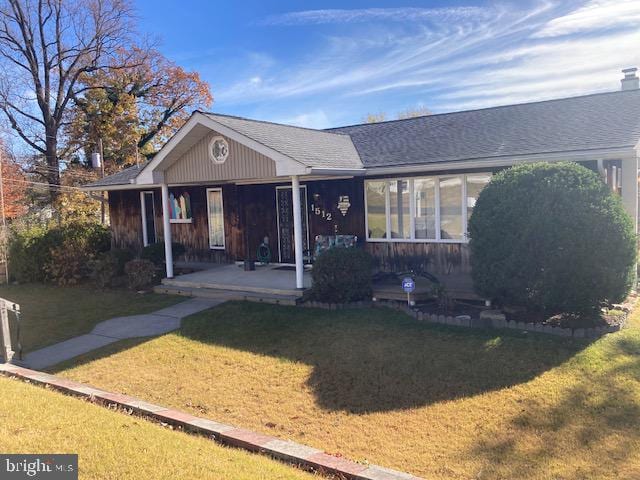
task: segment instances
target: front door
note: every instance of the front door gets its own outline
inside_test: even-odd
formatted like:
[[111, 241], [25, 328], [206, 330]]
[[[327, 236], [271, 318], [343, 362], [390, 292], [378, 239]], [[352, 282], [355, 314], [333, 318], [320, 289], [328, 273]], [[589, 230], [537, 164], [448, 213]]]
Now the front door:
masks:
[[[279, 263], [295, 264], [293, 216], [293, 206], [292, 187], [288, 186], [276, 187], [276, 200], [277, 222]], [[309, 237], [307, 213], [307, 193], [306, 186], [301, 186], [300, 190], [302, 213], [303, 245], [303, 251], [309, 250]]]

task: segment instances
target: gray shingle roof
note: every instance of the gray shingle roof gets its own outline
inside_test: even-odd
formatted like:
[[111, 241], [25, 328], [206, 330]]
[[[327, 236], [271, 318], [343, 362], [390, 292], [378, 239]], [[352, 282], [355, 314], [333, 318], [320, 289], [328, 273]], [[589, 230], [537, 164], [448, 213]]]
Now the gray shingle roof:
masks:
[[640, 140], [640, 90], [630, 90], [554, 100], [419, 117], [410, 119], [335, 128], [328, 131], [350, 135], [365, 166], [370, 167], [421, 164], [481, 158], [633, 146]]
[[116, 173], [105, 177], [97, 181], [85, 185], [83, 186], [89, 188], [92, 187], [98, 187], [130, 184], [137, 176], [147, 163], [143, 163], [126, 168]]
[[206, 113], [207, 116], [231, 129], [281, 153], [309, 167], [322, 168], [335, 168], [358, 169], [362, 168], [362, 164], [350, 137], [346, 135], [319, 130], [298, 127], [225, 115]]
[[[211, 113], [204, 114], [233, 130], [308, 166], [318, 168], [352, 168], [415, 165], [532, 154], [579, 151], [636, 146], [640, 140], [640, 90], [629, 90], [553, 100], [425, 116], [409, 119], [317, 130]], [[145, 165], [131, 167], [86, 187], [122, 185], [131, 183]]]

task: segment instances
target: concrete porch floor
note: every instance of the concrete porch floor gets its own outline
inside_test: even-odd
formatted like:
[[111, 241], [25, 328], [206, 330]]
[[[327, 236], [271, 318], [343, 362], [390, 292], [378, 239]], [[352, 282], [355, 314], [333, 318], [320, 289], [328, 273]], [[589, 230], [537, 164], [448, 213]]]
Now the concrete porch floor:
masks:
[[[196, 289], [207, 289], [258, 293], [276, 295], [302, 296], [302, 291], [295, 288], [295, 270], [281, 270], [282, 265], [257, 265], [255, 271], [245, 271], [242, 266], [234, 264], [222, 264], [220, 265], [210, 265], [203, 270], [176, 276], [172, 279], [163, 279], [162, 284], [166, 286]], [[311, 273], [305, 270], [303, 279], [305, 288], [311, 288]]]

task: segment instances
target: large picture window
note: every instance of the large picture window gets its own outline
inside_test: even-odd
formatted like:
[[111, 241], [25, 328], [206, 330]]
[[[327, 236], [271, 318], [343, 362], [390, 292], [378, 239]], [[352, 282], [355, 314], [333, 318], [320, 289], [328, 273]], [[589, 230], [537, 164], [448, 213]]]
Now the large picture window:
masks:
[[474, 174], [375, 180], [365, 181], [365, 190], [367, 237], [368, 241], [443, 242], [458, 243], [467, 241], [467, 224], [479, 194], [491, 178], [491, 173], [474, 173]]
[[211, 249], [225, 249], [224, 220], [222, 190], [221, 188], [212, 188], [207, 190], [208, 217], [209, 229], [209, 244]]

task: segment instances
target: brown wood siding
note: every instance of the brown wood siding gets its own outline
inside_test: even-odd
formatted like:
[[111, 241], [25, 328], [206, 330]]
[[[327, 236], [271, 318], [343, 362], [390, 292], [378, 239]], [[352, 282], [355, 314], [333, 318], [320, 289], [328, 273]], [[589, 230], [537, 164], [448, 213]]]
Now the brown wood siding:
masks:
[[[191, 197], [192, 223], [171, 224], [173, 240], [182, 244], [186, 247], [185, 261], [199, 261], [224, 262], [256, 258], [256, 251], [265, 236], [269, 237], [273, 261], [277, 261], [278, 243], [276, 204], [276, 186], [283, 184], [239, 185], [226, 184], [222, 186], [223, 194], [225, 225], [225, 250], [211, 250], [209, 246], [206, 189], [217, 185], [184, 187], [172, 187], [169, 191], [177, 195], [187, 191]], [[307, 211], [309, 223], [310, 247], [315, 248], [315, 235], [353, 234], [359, 236], [359, 243], [378, 259], [381, 267], [386, 270], [402, 270], [407, 256], [426, 256], [430, 259], [429, 270], [437, 274], [470, 272], [469, 253], [467, 244], [383, 242], [365, 242], [364, 180], [360, 178], [349, 179], [303, 182], [307, 187]], [[109, 193], [109, 205], [114, 248], [142, 249], [142, 233], [140, 203], [140, 191], [118, 191]], [[154, 192], [157, 238], [161, 241], [163, 236], [161, 194], [157, 188]], [[338, 202], [341, 196], [348, 196], [351, 205], [344, 216], [338, 208]], [[331, 213], [331, 219], [327, 220], [327, 213]], [[315, 208], [320, 209], [320, 214], [316, 214]]]
[[142, 248], [142, 230], [140, 200], [140, 191], [134, 190], [129, 191], [113, 191], [108, 194], [110, 221], [112, 236], [112, 244], [113, 248], [131, 249], [138, 251]]
[[255, 260], [258, 246], [262, 243], [264, 237], [268, 237], [273, 261], [278, 261], [278, 247], [277, 218], [276, 210], [275, 195], [276, 185], [272, 184], [265, 185], [247, 185], [239, 187], [239, 198], [244, 211], [242, 216], [243, 242], [242, 256], [246, 251], [246, 258]]
[[[365, 238], [364, 195], [364, 182], [362, 178], [351, 179], [326, 181], [317, 181], [305, 183], [307, 185], [308, 203], [307, 208], [309, 217], [311, 247], [315, 247], [315, 235], [357, 235], [360, 243], [364, 242]], [[347, 197], [350, 205], [345, 215], [338, 208], [339, 197]], [[326, 213], [331, 213], [331, 220], [327, 219]], [[316, 209], [320, 209], [319, 215]]]
[[377, 259], [382, 270], [389, 271], [402, 271], [406, 270], [407, 261], [412, 257], [428, 257], [427, 271], [438, 275], [461, 273], [470, 273], [469, 249], [467, 244], [451, 243], [412, 243], [390, 242], [367, 242], [366, 247], [367, 251]]

